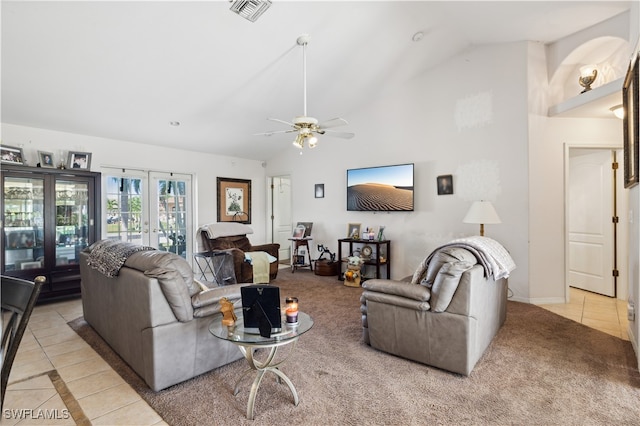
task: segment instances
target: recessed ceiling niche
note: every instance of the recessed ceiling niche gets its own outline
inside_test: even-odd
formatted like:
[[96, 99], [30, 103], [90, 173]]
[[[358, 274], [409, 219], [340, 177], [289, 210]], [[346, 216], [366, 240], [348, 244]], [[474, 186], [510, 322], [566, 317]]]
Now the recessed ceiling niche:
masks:
[[617, 37], [600, 37], [580, 45], [565, 57], [551, 78], [549, 84], [550, 94], [549, 99], [550, 105], [558, 104], [579, 95], [584, 88], [579, 84], [580, 68], [585, 65], [595, 65], [599, 72], [591, 87], [594, 89], [624, 77], [628, 66], [631, 49], [629, 42]]

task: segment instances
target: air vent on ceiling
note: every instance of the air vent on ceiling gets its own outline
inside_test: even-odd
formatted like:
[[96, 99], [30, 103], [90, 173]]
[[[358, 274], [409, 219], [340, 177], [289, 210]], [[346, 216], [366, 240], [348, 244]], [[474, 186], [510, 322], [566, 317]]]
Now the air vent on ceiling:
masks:
[[233, 2], [230, 10], [238, 14], [251, 22], [255, 22], [271, 5], [271, 0], [229, 0]]

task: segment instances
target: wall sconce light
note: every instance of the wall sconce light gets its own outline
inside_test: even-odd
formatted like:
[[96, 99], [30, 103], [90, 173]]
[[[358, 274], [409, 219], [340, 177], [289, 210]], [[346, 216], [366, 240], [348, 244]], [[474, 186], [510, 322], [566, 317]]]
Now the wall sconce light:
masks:
[[610, 109], [610, 110], [617, 118], [622, 119], [624, 118], [624, 110], [623, 105], [618, 105], [611, 108]]
[[501, 221], [496, 211], [491, 202], [487, 201], [474, 201], [463, 220], [463, 223], [467, 223], [480, 224], [480, 236], [484, 236], [484, 224], [499, 224]]
[[591, 86], [597, 77], [598, 71], [595, 65], [586, 65], [580, 68], [580, 72], [579, 83], [585, 89], [580, 93], [584, 93], [591, 90]]

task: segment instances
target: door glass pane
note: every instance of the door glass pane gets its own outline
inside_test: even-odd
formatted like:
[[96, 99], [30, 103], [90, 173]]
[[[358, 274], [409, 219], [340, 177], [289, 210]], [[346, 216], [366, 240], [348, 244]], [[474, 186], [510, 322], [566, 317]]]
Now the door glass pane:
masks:
[[184, 181], [158, 179], [158, 230], [158, 245], [160, 250], [172, 252], [186, 258], [187, 228], [187, 206], [186, 185]]
[[107, 210], [106, 221], [107, 238], [120, 240], [140, 245], [145, 244], [142, 235], [142, 179], [131, 177], [122, 177], [108, 176], [106, 183]]
[[89, 183], [66, 180], [57, 180], [55, 186], [56, 212], [56, 258], [55, 262], [56, 266], [60, 266], [68, 264], [78, 264], [79, 256], [79, 252], [88, 245], [89, 221], [89, 210], [88, 204], [89, 196]]
[[40, 179], [7, 177], [4, 182], [4, 227], [5, 271], [35, 269], [44, 267], [44, 181]]

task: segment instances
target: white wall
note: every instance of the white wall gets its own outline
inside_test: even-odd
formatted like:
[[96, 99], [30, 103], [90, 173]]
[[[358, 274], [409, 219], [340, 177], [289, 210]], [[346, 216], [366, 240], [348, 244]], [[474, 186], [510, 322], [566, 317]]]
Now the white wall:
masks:
[[65, 158], [67, 150], [92, 152], [91, 170], [100, 172], [103, 166], [192, 174], [194, 178], [197, 208], [195, 222], [198, 226], [207, 223], [216, 222], [216, 177], [252, 179], [252, 227], [255, 233], [249, 236], [252, 242], [256, 244], [265, 242], [265, 217], [263, 213], [265, 204], [265, 170], [258, 161], [185, 151], [123, 141], [8, 124], [2, 124], [2, 143], [11, 146], [22, 146], [27, 164], [34, 167], [37, 163], [37, 150], [53, 152], [57, 164], [59, 160], [59, 152], [64, 150]]
[[[565, 255], [564, 170], [564, 154], [565, 144], [572, 144], [578, 146], [608, 146], [615, 145], [622, 146], [622, 128], [621, 121], [617, 119], [584, 119], [531, 117], [532, 136], [529, 147], [530, 187], [530, 284], [530, 303], [565, 303]], [[626, 218], [625, 212], [620, 212], [622, 217]]]
[[[267, 162], [267, 174], [272, 175], [290, 174], [293, 181], [294, 221], [314, 221], [314, 243], [323, 243], [333, 251], [337, 251], [337, 239], [346, 236], [347, 223], [354, 222], [364, 225], [386, 225], [386, 235], [392, 242], [392, 277], [400, 278], [412, 273], [419, 262], [435, 248], [455, 237], [478, 234], [478, 225], [463, 224], [462, 219], [472, 203], [457, 196], [458, 167], [480, 160], [495, 161], [499, 170], [501, 191], [494, 203], [503, 224], [486, 226], [486, 235], [503, 243], [511, 252], [518, 267], [509, 280], [515, 299], [526, 299], [528, 292], [528, 224], [526, 42], [506, 45], [479, 47], [457, 56], [406, 85], [403, 91], [378, 100], [353, 116], [344, 117], [350, 122], [349, 130], [356, 132], [355, 138], [347, 141], [323, 137], [315, 150], [305, 150], [301, 157], [298, 150], [291, 149]], [[346, 170], [350, 168], [397, 164], [415, 162], [415, 211], [410, 213], [371, 213], [346, 211]], [[473, 101], [478, 94], [488, 94], [491, 100], [490, 112], [477, 105], [478, 115], [486, 118], [476, 126], [461, 126], [456, 117], [465, 101], [473, 107]], [[436, 177], [443, 174], [454, 174], [454, 195], [437, 196]], [[313, 189], [316, 183], [325, 183], [325, 198], [315, 200]]]
[[[99, 171], [101, 166], [137, 167], [194, 174], [197, 180], [198, 224], [215, 221], [216, 197], [215, 176], [252, 179], [253, 242], [265, 241], [266, 207], [265, 176], [290, 175], [292, 179], [293, 221], [314, 221], [314, 240], [337, 252], [337, 239], [346, 236], [346, 223], [357, 222], [363, 225], [387, 225], [386, 236], [392, 240], [392, 277], [399, 278], [411, 274], [419, 262], [435, 248], [455, 237], [478, 234], [477, 225], [463, 224], [462, 220], [471, 202], [458, 196], [459, 167], [481, 160], [491, 161], [499, 170], [501, 191], [494, 203], [503, 223], [498, 225], [487, 225], [485, 234], [505, 244], [518, 266], [509, 279], [514, 301], [560, 301], [564, 297], [563, 208], [563, 143], [598, 144], [621, 140], [621, 126], [617, 120], [587, 120], [546, 118], [544, 99], [546, 72], [540, 70], [544, 56], [540, 45], [523, 42], [503, 45], [477, 47], [457, 56], [405, 85], [403, 90], [378, 99], [363, 110], [346, 117], [357, 137], [348, 141], [323, 137], [314, 151], [289, 149], [274, 154], [264, 169], [259, 162], [155, 147], [145, 145], [5, 124], [2, 130], [3, 144], [23, 146], [28, 159], [35, 164], [35, 150], [42, 149], [55, 152], [68, 149], [93, 152], [92, 169]], [[346, 169], [398, 163], [415, 162], [415, 211], [410, 213], [367, 213], [346, 211]], [[437, 196], [436, 177], [443, 174], [454, 174], [454, 195]], [[466, 124], [479, 117], [479, 123], [463, 126], [459, 121], [462, 105], [471, 110]], [[325, 198], [314, 199], [315, 183], [325, 184]], [[487, 95], [490, 105], [473, 105], [477, 95]], [[629, 262], [637, 266], [637, 256]]]

